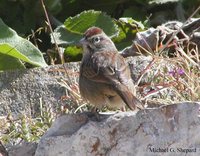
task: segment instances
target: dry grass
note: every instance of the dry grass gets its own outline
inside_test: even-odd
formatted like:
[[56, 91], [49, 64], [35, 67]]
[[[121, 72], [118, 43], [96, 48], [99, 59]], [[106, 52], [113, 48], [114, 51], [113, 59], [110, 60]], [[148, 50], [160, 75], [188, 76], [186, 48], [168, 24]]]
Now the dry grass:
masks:
[[142, 73], [145, 75], [145, 72], [148, 72], [148, 79], [147, 83], [140, 86], [140, 92], [143, 98], [147, 99], [151, 99], [154, 97], [163, 102], [170, 103], [186, 101], [200, 101], [200, 63], [199, 59], [200, 59], [198, 50], [196, 45], [196, 47], [192, 49], [188, 48], [184, 49], [180, 47], [176, 48], [176, 51], [174, 51], [175, 57], [170, 58], [164, 54], [160, 56], [155, 56], [157, 55], [152, 56], [153, 60], [148, 66]]

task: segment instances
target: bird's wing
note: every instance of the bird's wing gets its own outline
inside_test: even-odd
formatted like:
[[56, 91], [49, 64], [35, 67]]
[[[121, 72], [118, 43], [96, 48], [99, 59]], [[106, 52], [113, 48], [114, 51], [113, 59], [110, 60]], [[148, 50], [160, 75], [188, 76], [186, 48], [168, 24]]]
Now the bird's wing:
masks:
[[141, 102], [135, 97], [128, 87], [129, 84], [131, 80], [130, 71], [128, 67], [127, 69], [127, 65], [124, 58], [116, 52], [98, 52], [92, 55], [91, 59], [92, 63], [87, 67], [89, 68], [83, 68], [85, 69], [83, 73], [84, 76], [93, 81], [105, 83], [110, 84], [112, 85], [114, 89], [123, 100], [130, 109], [134, 110], [136, 105], [137, 107], [141, 106]]

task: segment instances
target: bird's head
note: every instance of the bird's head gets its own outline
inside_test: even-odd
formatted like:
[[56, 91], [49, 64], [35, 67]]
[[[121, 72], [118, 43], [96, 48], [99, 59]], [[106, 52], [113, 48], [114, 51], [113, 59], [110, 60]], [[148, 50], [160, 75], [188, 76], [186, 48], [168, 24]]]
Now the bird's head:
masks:
[[82, 39], [80, 40], [80, 44], [82, 45], [84, 53], [85, 52], [92, 52], [92, 53], [100, 51], [115, 51], [117, 50], [114, 44], [110, 38], [103, 32], [103, 30], [97, 27], [92, 27], [88, 29], [87, 29], [84, 34]]

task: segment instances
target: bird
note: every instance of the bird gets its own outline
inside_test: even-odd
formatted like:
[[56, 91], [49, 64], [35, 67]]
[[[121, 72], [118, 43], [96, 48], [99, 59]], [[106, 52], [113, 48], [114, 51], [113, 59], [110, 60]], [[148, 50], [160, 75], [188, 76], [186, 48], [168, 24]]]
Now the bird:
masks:
[[130, 110], [134, 110], [137, 108], [142, 109], [143, 105], [139, 99], [135, 96], [136, 90], [133, 81], [131, 77], [131, 73], [128, 65], [124, 57], [120, 55], [115, 45], [112, 41], [104, 32], [101, 28], [97, 27], [89, 27], [85, 32], [82, 39], [80, 40], [80, 44], [83, 49], [83, 56], [81, 61], [79, 79], [79, 87], [80, 93], [83, 98], [88, 101], [98, 109], [100, 109], [106, 106], [110, 108], [123, 108], [126, 104]]

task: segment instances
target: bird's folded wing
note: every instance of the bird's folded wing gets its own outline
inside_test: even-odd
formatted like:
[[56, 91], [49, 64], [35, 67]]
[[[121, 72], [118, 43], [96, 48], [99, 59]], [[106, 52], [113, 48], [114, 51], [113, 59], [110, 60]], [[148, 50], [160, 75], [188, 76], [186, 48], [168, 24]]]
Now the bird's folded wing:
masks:
[[92, 59], [93, 63], [87, 68], [84, 69], [86, 69], [83, 74], [84, 76], [93, 81], [105, 83], [110, 84], [112, 85], [114, 89], [123, 100], [129, 108], [133, 110], [135, 109], [135, 105], [137, 106], [141, 106], [141, 102], [137, 99], [129, 89], [128, 87], [128, 83], [130, 78], [130, 72], [128, 68], [126, 67], [126, 63], [123, 57], [118, 54], [119, 53], [111, 52], [100, 52], [93, 55]]

